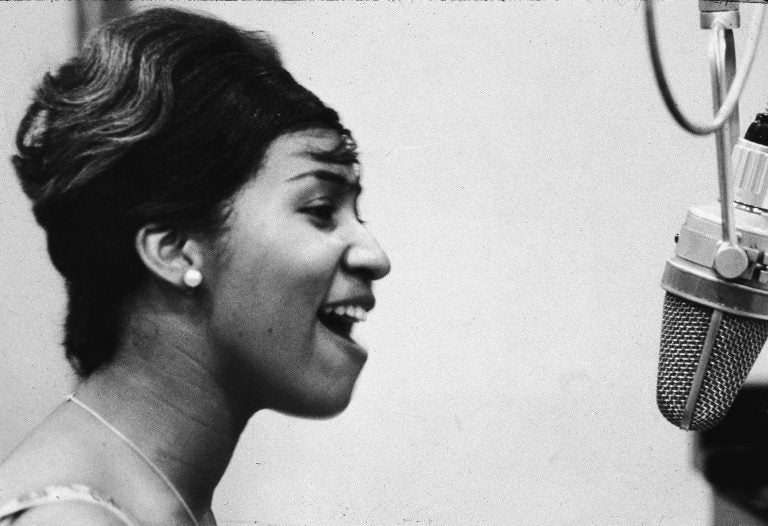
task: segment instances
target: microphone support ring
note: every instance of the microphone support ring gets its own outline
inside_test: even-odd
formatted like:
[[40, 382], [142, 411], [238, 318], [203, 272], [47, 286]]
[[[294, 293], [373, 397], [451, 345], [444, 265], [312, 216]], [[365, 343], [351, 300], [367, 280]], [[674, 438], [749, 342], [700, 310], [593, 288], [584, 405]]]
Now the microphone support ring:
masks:
[[689, 301], [738, 316], [757, 319], [768, 320], [768, 289], [760, 288], [753, 283], [732, 281], [726, 281], [722, 279], [713, 271], [679, 257], [674, 257], [667, 261], [662, 278], [662, 288], [666, 291]]

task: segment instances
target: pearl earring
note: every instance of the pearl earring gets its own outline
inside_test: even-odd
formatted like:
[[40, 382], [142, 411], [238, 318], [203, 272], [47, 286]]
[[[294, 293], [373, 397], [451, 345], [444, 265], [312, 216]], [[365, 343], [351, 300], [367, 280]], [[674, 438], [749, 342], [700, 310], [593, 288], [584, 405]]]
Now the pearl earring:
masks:
[[186, 286], [192, 289], [200, 285], [202, 281], [203, 277], [201, 272], [196, 269], [190, 268], [184, 273], [183, 277], [183, 281]]

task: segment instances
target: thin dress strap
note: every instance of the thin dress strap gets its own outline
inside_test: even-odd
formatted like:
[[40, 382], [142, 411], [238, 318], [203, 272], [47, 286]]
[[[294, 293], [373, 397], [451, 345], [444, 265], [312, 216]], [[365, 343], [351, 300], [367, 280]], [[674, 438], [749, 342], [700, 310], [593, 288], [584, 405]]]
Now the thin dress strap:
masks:
[[48, 486], [39, 491], [30, 492], [12, 501], [0, 506], [0, 526], [11, 526], [18, 517], [25, 511], [32, 508], [48, 504], [59, 503], [65, 501], [79, 501], [90, 502], [105, 508], [127, 526], [139, 526], [131, 518], [116, 505], [112, 499], [106, 498], [87, 486], [80, 484], [72, 484], [64, 486]]

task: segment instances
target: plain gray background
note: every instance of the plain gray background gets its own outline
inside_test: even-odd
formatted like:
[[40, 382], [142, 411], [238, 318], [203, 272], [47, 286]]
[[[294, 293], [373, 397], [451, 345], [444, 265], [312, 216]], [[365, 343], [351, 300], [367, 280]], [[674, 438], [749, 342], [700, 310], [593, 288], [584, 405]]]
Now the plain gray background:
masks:
[[[706, 523], [710, 515], [710, 490], [690, 462], [691, 436], [666, 423], [655, 408], [655, 379], [663, 292], [658, 281], [687, 207], [717, 198], [714, 139], [689, 137], [668, 118], [653, 81], [644, 38], [642, 5], [637, 1], [543, 1], [497, 2], [335, 2], [331, 3], [181, 2], [161, 3], [209, 11], [240, 25], [273, 33], [290, 72], [338, 110], [360, 143], [364, 165], [363, 214], [392, 259], [394, 272], [377, 287], [378, 308], [358, 333], [372, 352], [350, 407], [341, 417], [326, 421], [299, 420], [267, 412], [253, 418], [214, 502], [220, 524], [592, 524], [685, 525]], [[35, 225], [8, 162], [13, 134], [35, 80], [75, 49], [72, 2], [0, 2], [0, 167], [0, 350], [2, 354], [0, 450], [4, 453], [70, 390], [71, 381], [58, 344], [64, 307], [63, 287], [48, 260], [43, 237]], [[686, 111], [702, 119], [711, 114], [705, 33], [699, 29], [696, 1], [664, 2], [658, 11], [664, 55], [674, 89]], [[768, 101], [768, 50], [764, 36], [753, 74], [741, 103], [743, 129]], [[762, 356], [750, 381], [764, 379], [768, 364]], [[142, 9], [159, 3], [133, 1]], [[746, 30], [736, 34], [739, 51]]]

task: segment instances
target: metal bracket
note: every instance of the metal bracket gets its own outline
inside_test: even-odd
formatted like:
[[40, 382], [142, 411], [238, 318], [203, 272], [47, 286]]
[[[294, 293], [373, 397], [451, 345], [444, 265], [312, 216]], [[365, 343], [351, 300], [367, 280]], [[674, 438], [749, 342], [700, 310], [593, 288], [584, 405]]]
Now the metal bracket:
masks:
[[[741, 275], [746, 269], [749, 263], [747, 255], [739, 245], [736, 233], [732, 163], [731, 158], [734, 144], [738, 139], [739, 127], [738, 104], [732, 114], [715, 134], [716, 142], [723, 240], [717, 253], [714, 268], [723, 278], [732, 279]], [[721, 106], [735, 75], [736, 69], [735, 49], [733, 31], [716, 20], [710, 30], [712, 35], [709, 54], [713, 99], [713, 113], [717, 113]], [[722, 11], [710, 14], [716, 18], [720, 16], [738, 15], [738, 11]]]

